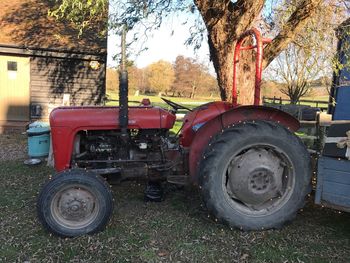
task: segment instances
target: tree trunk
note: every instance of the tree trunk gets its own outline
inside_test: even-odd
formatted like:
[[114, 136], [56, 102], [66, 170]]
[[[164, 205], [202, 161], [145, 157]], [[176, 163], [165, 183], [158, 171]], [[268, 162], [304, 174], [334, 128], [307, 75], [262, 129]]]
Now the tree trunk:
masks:
[[[233, 55], [235, 44], [240, 35], [253, 27], [254, 23], [260, 14], [264, 4], [265, 0], [238, 0], [234, 3], [229, 0], [216, 1], [194, 0], [194, 2], [202, 16], [207, 29], [210, 54], [217, 76], [221, 99], [225, 101], [230, 101], [231, 99], [233, 72]], [[302, 29], [307, 21], [315, 12], [321, 0], [302, 0], [281, 31], [277, 36], [264, 50], [266, 51], [263, 66], [266, 67], [295, 37]], [[252, 58], [252, 52], [245, 51], [242, 55], [240, 60], [238, 73], [239, 75], [238, 82], [239, 104], [251, 104], [253, 100], [255, 68]]]
[[290, 99], [290, 103], [294, 105], [296, 105], [299, 100], [299, 96], [297, 94], [293, 93], [292, 93], [289, 95]]
[[233, 67], [232, 63], [233, 59], [233, 46], [222, 52], [219, 51], [212, 42], [209, 46], [210, 48], [210, 52], [214, 67], [217, 74], [218, 84], [220, 92], [220, 96], [223, 101], [231, 100], [231, 94], [233, 74]]
[[[212, 1], [194, 0], [202, 16], [207, 28], [210, 54], [217, 76], [221, 99], [226, 101], [231, 99], [233, 72], [233, 55], [236, 41], [242, 33], [251, 28], [256, 19], [259, 15], [264, 5], [264, 0], [239, 0], [234, 3], [229, 0], [217, 1]], [[241, 65], [244, 70], [240, 70], [239, 74], [244, 81], [244, 86], [251, 86], [251, 72], [252, 67], [247, 62], [248, 67]], [[245, 87], [241, 86], [241, 90], [245, 90]]]
[[[241, 53], [240, 61], [238, 65], [238, 77], [237, 81], [238, 103], [244, 105], [253, 104], [254, 100], [255, 74], [255, 51], [246, 51]], [[220, 95], [222, 100], [227, 101], [232, 101], [233, 74], [233, 54], [234, 46], [230, 48], [231, 52], [226, 55], [216, 60], [218, 61], [213, 60], [214, 66], [216, 70], [218, 77], [218, 82], [220, 90]], [[211, 53], [212, 55], [215, 51], [211, 49]]]
[[238, 104], [246, 105], [250, 105], [254, 104], [255, 82], [255, 51], [250, 50], [248, 51], [244, 51], [241, 53], [240, 60], [238, 67], [237, 85], [238, 97]]
[[190, 97], [192, 99], [194, 99], [197, 88], [197, 86], [196, 85], [192, 85], [192, 89]]

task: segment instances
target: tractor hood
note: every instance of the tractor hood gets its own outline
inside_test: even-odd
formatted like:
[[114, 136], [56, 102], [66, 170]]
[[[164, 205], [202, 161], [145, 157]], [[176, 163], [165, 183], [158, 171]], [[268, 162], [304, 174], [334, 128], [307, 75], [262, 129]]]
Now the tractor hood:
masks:
[[[69, 127], [73, 130], [80, 130], [91, 129], [95, 130], [112, 129], [119, 129], [119, 107], [99, 107], [91, 106], [87, 107], [83, 106], [84, 107], [60, 107], [53, 110], [50, 115], [50, 124], [51, 128], [60, 127]], [[161, 108], [157, 107], [139, 106], [141, 107], [129, 107], [129, 114], [128, 129], [170, 129], [173, 127], [176, 117], [175, 115]]]

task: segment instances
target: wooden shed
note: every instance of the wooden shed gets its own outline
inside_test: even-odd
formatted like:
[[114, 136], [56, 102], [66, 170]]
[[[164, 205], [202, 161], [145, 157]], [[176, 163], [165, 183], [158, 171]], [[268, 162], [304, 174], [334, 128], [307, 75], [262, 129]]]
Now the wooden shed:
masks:
[[105, 85], [107, 50], [107, 38], [106, 31], [107, 19], [99, 21], [92, 25], [79, 36], [77, 30], [69, 23], [60, 22], [47, 16], [52, 1], [38, 0], [1, 0], [0, 6], [0, 127], [15, 126], [25, 126], [28, 122], [39, 119], [47, 119], [50, 111], [55, 107], [61, 105], [97, 105], [101, 103], [105, 94]]

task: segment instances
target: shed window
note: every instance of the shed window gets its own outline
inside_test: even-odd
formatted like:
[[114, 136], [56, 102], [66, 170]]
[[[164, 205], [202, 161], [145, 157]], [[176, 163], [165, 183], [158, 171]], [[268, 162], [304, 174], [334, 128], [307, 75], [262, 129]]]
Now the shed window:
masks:
[[17, 71], [17, 62], [13, 61], [8, 61], [7, 64], [7, 70], [10, 71]]

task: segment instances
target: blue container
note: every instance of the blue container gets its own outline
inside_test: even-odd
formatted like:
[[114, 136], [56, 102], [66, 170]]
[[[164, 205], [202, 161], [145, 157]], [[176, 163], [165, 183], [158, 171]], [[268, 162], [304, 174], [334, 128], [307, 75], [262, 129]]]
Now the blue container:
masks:
[[48, 156], [49, 152], [50, 144], [50, 128], [48, 127], [32, 127], [27, 130], [28, 140], [28, 155], [31, 157], [43, 157]]

